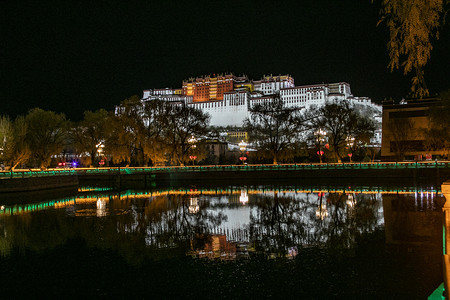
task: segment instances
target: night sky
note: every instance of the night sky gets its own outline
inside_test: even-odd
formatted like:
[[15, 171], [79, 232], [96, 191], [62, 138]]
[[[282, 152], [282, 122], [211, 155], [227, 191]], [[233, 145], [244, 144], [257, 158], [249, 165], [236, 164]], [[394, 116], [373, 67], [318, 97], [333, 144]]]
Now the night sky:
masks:
[[[0, 113], [14, 117], [36, 107], [65, 113], [68, 118], [75, 120], [82, 118], [83, 110], [110, 109], [132, 95], [142, 96], [142, 89], [170, 87], [180, 89], [182, 80], [194, 76], [232, 72], [237, 75], [245, 74], [256, 80], [265, 74], [289, 74], [294, 77], [296, 85], [345, 81], [350, 83], [354, 96], [368, 96], [378, 103], [389, 97], [399, 100], [409, 93], [411, 76], [404, 76], [400, 69], [391, 74], [387, 68], [388, 58], [386, 47], [388, 33], [384, 24], [377, 27], [379, 3], [371, 4], [371, 0], [255, 1], [108, 1], [38, 1], [28, 2], [0, 0], [1, 68]], [[450, 27], [447, 23], [441, 33], [441, 39], [435, 42], [431, 59], [425, 69], [425, 77], [431, 94], [450, 88], [449, 65]]]

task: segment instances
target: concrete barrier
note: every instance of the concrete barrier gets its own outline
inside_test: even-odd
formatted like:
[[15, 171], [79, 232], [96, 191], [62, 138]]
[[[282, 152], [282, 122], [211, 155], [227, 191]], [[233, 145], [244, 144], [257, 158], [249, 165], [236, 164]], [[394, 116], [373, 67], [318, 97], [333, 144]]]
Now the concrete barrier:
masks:
[[34, 177], [20, 178], [0, 179], [0, 193], [22, 192], [31, 191], [35, 191], [51, 189], [71, 187], [78, 186], [78, 179], [77, 175], [65, 175], [61, 176]]

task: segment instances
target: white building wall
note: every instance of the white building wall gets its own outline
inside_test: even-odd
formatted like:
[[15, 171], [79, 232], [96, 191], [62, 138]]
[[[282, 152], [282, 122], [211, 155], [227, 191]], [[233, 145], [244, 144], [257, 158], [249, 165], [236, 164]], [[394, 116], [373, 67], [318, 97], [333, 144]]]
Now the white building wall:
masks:
[[224, 93], [224, 101], [214, 101], [191, 103], [191, 106], [201, 110], [206, 113], [210, 116], [210, 126], [242, 126], [244, 121], [248, 116], [249, 112], [248, 108], [249, 104], [249, 94], [246, 92], [235, 92], [233, 93]]
[[309, 109], [312, 106], [319, 106], [323, 105], [327, 102], [348, 100], [351, 104], [359, 104], [373, 109], [381, 113], [381, 106], [371, 102], [370, 98], [364, 97], [355, 97], [351, 94], [350, 85], [344, 82], [327, 84], [321, 84], [301, 86], [293, 86], [293, 82], [289, 81], [275, 81], [267, 82], [261, 81], [254, 85], [256, 92], [251, 94], [245, 91], [238, 91], [225, 93], [223, 100], [215, 101], [193, 102], [193, 96], [187, 96], [175, 95], [171, 89], [145, 90], [142, 101], [148, 101], [156, 99], [171, 102], [181, 102], [199, 109], [210, 115], [210, 124], [213, 126], [242, 126], [244, 119], [249, 116], [249, 108], [254, 105], [273, 100], [273, 94], [279, 93], [280, 97], [284, 102], [287, 107], [296, 107]]
[[174, 94], [174, 90], [169, 88], [166, 88], [162, 89], [156, 89], [153, 91], [153, 95], [172, 95]]
[[254, 82], [254, 87], [255, 91], [261, 92], [264, 95], [269, 95], [277, 93], [282, 89], [287, 88], [292, 88], [296, 85], [294, 85], [294, 81], [292, 77], [288, 77], [287, 79], [276, 77], [271, 77], [268, 79], [262, 79], [264, 80]]
[[146, 99], [153, 95], [153, 92], [150, 88], [149, 90], [144, 90], [143, 93], [143, 98], [141, 99]]
[[321, 87], [299, 86], [300, 87], [289, 88], [280, 90], [280, 97], [288, 107], [296, 107], [300, 106], [303, 107], [308, 108], [313, 105], [319, 106], [325, 104], [327, 99], [326, 95], [325, 88]]
[[168, 102], [176, 102], [191, 103], [193, 100], [193, 96], [172, 95], [163, 94], [157, 95], [149, 95], [145, 93], [148, 91], [144, 91], [144, 95], [144, 97], [140, 100], [143, 101], [160, 100]]

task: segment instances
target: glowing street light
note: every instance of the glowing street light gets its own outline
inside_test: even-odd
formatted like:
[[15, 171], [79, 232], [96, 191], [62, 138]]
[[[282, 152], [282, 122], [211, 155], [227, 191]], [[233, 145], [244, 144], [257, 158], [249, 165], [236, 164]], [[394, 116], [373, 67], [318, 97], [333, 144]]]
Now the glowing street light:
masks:
[[99, 142], [96, 146], [98, 154], [101, 156], [104, 150], [105, 144], [104, 146], [103, 142]]
[[196, 140], [194, 136], [190, 136], [192, 137], [188, 140], [188, 142], [191, 146], [192, 149], [195, 149], [196, 147], [197, 140]]
[[241, 152], [241, 155], [239, 159], [240, 159], [242, 163], [246, 163], [245, 162], [247, 159], [246, 155], [245, 157], [245, 152], [248, 144], [242, 140], [238, 145], [239, 145], [239, 148]]
[[352, 162], [352, 148], [355, 142], [355, 138], [351, 136], [348, 136], [347, 139], [347, 144], [349, 147], [350, 153], [348, 153], [349, 159], [350, 157], [350, 162]]
[[317, 138], [318, 145], [319, 149], [317, 152], [318, 157], [319, 155], [320, 163], [322, 163], [322, 157], [324, 153], [324, 152], [321, 147], [323, 142], [325, 142], [326, 131], [323, 130], [319, 128], [314, 134]]
[[[196, 147], [197, 140], [194, 136], [190, 136], [192, 137], [188, 140], [188, 142], [191, 148], [192, 152], [196, 152], [193, 150], [195, 150], [197, 146]], [[195, 163], [195, 159], [196, 161], [197, 156], [193, 154], [194, 155], [190, 155], [189, 157], [192, 162], [192, 165], [196, 164]]]
[[246, 149], [248, 144], [242, 140], [239, 144], [238, 143], [241, 152], [245, 152]]

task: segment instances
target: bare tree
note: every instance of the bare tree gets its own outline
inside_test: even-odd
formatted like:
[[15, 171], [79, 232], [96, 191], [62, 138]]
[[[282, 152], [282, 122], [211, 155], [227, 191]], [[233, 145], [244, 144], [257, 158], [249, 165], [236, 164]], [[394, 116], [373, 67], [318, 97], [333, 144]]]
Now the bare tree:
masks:
[[318, 116], [311, 123], [312, 128], [316, 129], [320, 128], [326, 132], [330, 149], [330, 151], [334, 154], [335, 158], [338, 162], [342, 162], [342, 159], [345, 154], [345, 147], [347, 147], [348, 142], [348, 138], [354, 131], [358, 122], [358, 116], [354, 110], [352, 109], [347, 101], [340, 102], [334, 101], [317, 108], [312, 108], [313, 114]]
[[209, 121], [209, 116], [201, 111], [187, 105], [171, 105], [167, 111], [166, 117], [161, 124], [164, 130], [164, 140], [175, 163], [183, 165], [188, 161], [188, 157], [194, 145], [189, 140], [193, 137], [197, 137], [197, 138], [206, 134]]
[[307, 129], [307, 117], [300, 113], [301, 108], [290, 108], [286, 107], [278, 95], [271, 100], [253, 106], [250, 110], [250, 117], [244, 121], [250, 140], [262, 155], [264, 157], [269, 157], [273, 158], [273, 164], [277, 164], [280, 159], [292, 157], [295, 153], [298, 145], [301, 140], [301, 133]]

